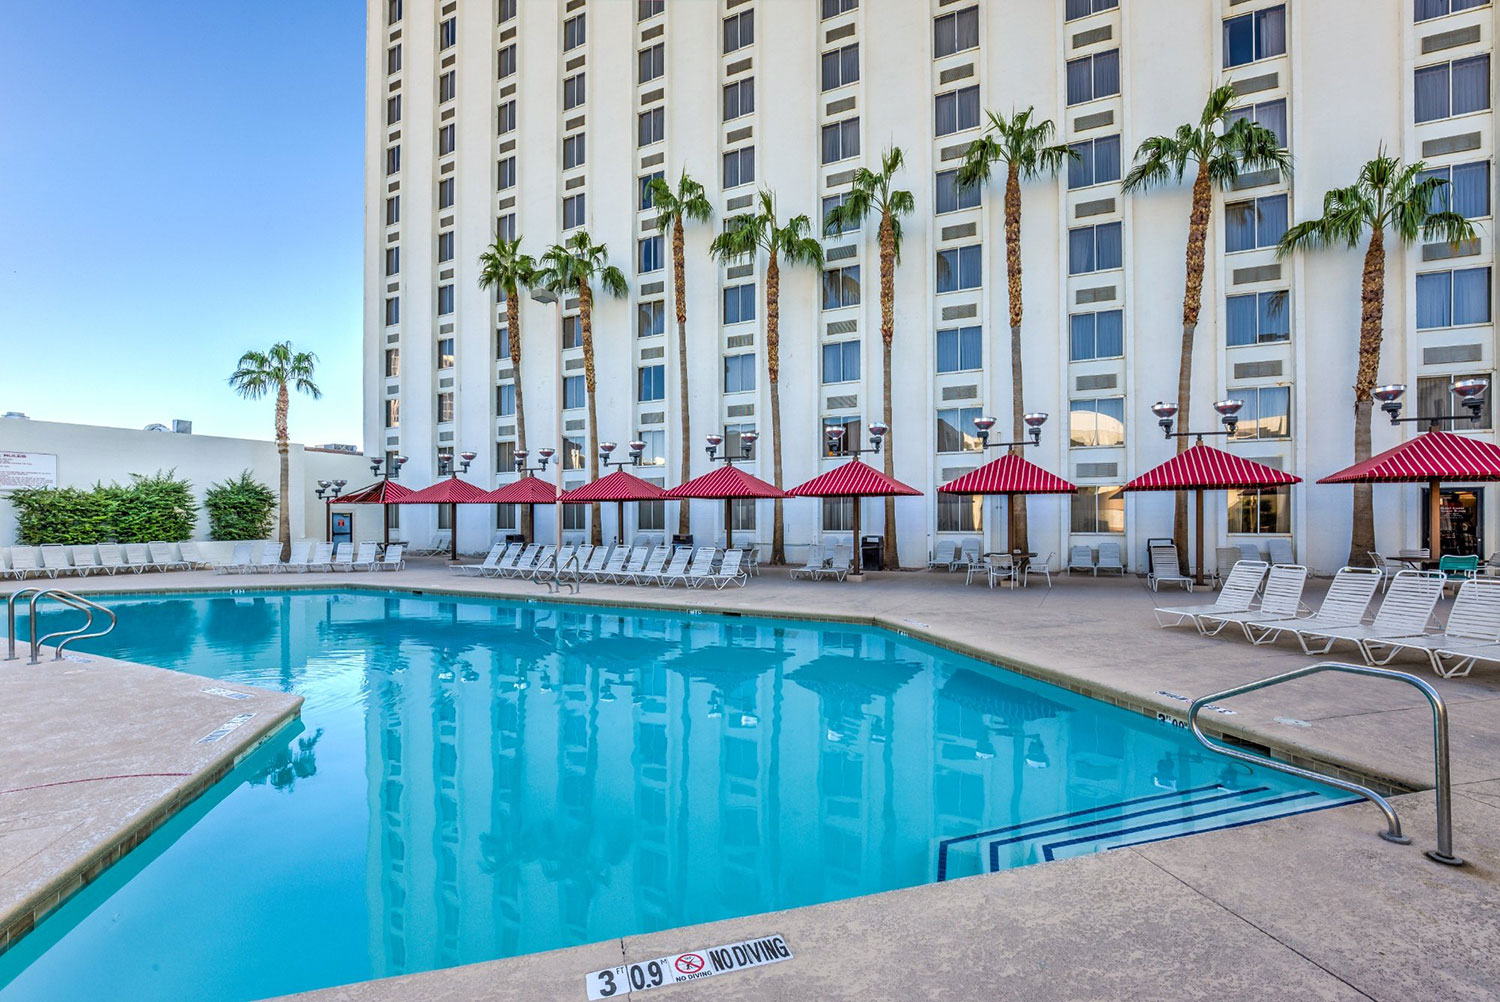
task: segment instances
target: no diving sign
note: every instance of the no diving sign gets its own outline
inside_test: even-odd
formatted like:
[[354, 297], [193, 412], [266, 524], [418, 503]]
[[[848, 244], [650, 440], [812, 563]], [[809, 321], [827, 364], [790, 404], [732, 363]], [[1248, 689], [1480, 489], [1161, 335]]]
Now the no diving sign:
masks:
[[585, 978], [589, 1000], [610, 999], [625, 995], [778, 962], [791, 958], [792, 954], [780, 934], [767, 937], [721, 945], [700, 950], [662, 957], [650, 961], [619, 966], [589, 973]]

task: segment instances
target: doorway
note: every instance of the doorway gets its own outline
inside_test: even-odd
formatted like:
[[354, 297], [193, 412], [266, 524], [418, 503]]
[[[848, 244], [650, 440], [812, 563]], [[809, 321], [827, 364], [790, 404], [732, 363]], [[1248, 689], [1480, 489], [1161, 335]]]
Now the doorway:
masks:
[[353, 532], [352, 528], [353, 522], [353, 512], [333, 512], [331, 516], [330, 541], [336, 544], [343, 543], [352, 543]]
[[[1483, 488], [1441, 488], [1440, 493], [1440, 513], [1441, 553], [1457, 555], [1477, 554], [1483, 560], [1486, 554], [1483, 541]], [[1430, 488], [1423, 488], [1421, 492], [1422, 530], [1422, 544], [1430, 548], [1430, 529], [1425, 515], [1430, 497]]]

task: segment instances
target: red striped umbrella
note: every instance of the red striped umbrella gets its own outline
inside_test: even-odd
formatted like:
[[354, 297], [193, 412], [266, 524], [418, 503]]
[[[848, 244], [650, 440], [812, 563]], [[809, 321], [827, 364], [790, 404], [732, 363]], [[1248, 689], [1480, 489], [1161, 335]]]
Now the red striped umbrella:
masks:
[[1434, 560], [1441, 554], [1441, 504], [1440, 485], [1442, 481], [1483, 482], [1500, 481], [1500, 448], [1491, 443], [1443, 431], [1431, 430], [1358, 464], [1319, 479], [1317, 483], [1427, 483], [1429, 487], [1429, 547]]
[[1301, 482], [1301, 478], [1258, 462], [1242, 458], [1204, 444], [1200, 442], [1132, 480], [1122, 489], [1129, 491], [1195, 490], [1196, 494], [1196, 584], [1203, 585], [1203, 491], [1210, 489], [1252, 489], [1288, 485]]
[[862, 574], [860, 539], [861, 498], [876, 496], [918, 496], [921, 492], [856, 459], [789, 490], [788, 495], [803, 497], [852, 498], [853, 576]]
[[745, 472], [733, 464], [726, 462], [709, 473], [698, 477], [665, 492], [664, 497], [670, 499], [698, 498], [703, 499], [723, 499], [725, 503], [725, 519], [726, 543], [732, 546], [731, 503], [734, 499], [746, 499], [785, 498], [791, 495], [777, 487]]
[[338, 503], [345, 504], [380, 504], [383, 510], [384, 540], [388, 546], [390, 528], [389, 519], [385, 517], [386, 505], [397, 503], [415, 492], [387, 478], [383, 478], [371, 485], [341, 497], [328, 499], [328, 504]]
[[623, 469], [619, 469], [601, 478], [564, 493], [559, 500], [564, 503], [616, 502], [618, 507], [618, 542], [624, 544], [624, 504], [628, 501], [659, 500], [667, 494], [663, 488], [633, 475]]
[[1071, 493], [1077, 490], [1076, 486], [1013, 453], [1008, 454], [938, 487], [939, 492], [972, 495], [1007, 494], [1007, 508], [1009, 540], [1013, 545], [1016, 537], [1015, 519], [1017, 504], [1014, 495], [1025, 494]]
[[[527, 505], [533, 509], [536, 504], [556, 504], [559, 498], [559, 490], [552, 482], [527, 474], [510, 483], [488, 492], [485, 497], [489, 503], [500, 504], [516, 504]], [[559, 532], [561, 524], [559, 520]]]
[[461, 504], [489, 503], [486, 491], [475, 485], [459, 479], [455, 474], [427, 487], [413, 492], [393, 502], [399, 504], [446, 504], [450, 506], [450, 560], [457, 561], [457, 538], [456, 505]]

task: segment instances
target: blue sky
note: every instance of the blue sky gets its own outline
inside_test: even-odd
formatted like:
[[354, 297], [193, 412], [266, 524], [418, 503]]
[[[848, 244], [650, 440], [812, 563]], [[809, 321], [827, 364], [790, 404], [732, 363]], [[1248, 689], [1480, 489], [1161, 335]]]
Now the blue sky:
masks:
[[0, 411], [21, 410], [38, 419], [134, 427], [175, 418], [191, 418], [198, 433], [270, 438], [273, 405], [239, 400], [225, 384], [241, 351], [285, 339], [318, 354], [322, 400], [293, 400], [291, 436], [300, 442], [360, 442], [363, 68], [364, 2], [354, 0], [4, 0], [4, 29], [0, 31], [0, 257]]

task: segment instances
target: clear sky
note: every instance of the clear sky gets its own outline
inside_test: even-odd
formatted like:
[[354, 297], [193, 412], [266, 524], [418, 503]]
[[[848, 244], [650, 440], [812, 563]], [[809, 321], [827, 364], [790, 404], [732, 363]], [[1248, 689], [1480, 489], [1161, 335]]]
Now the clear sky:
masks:
[[134, 427], [186, 417], [198, 433], [267, 438], [273, 434], [273, 404], [239, 400], [225, 382], [241, 352], [285, 339], [318, 355], [322, 400], [293, 399], [290, 430], [295, 441], [360, 443], [363, 69], [364, 0], [3, 0], [0, 27], [0, 412], [19, 409], [38, 419]]

